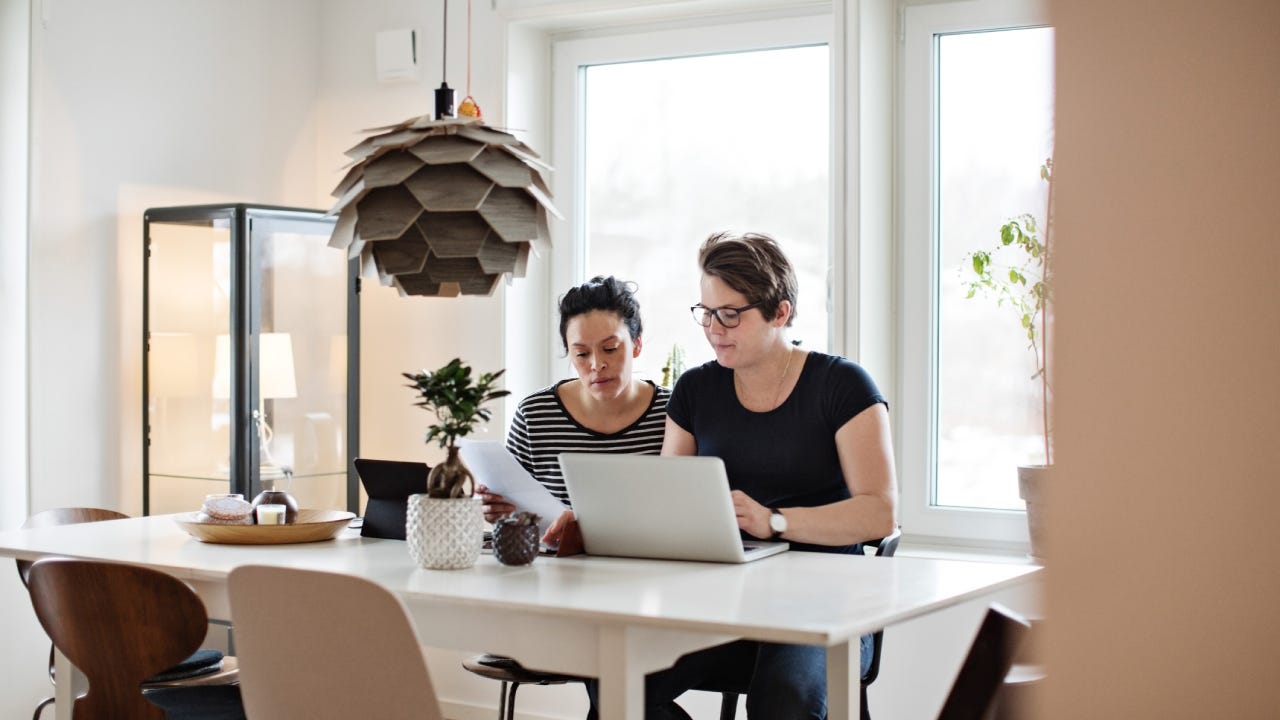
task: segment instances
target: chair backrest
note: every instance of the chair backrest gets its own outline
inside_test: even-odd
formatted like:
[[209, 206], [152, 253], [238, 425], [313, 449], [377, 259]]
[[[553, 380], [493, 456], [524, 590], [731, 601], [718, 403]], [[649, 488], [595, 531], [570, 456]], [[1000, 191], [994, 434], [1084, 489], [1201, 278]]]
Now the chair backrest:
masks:
[[876, 548], [875, 556], [892, 557], [896, 553], [901, 537], [901, 527], [895, 527], [892, 533], [880, 539], [867, 541], [863, 544], [871, 546]]
[[[873, 635], [873, 648], [871, 661], [866, 672], [861, 679], [863, 690], [877, 679], [881, 660], [884, 630], [878, 630]], [[895, 525], [893, 532], [881, 539], [868, 541], [863, 544], [876, 547], [875, 555], [879, 557], [893, 557], [898, 547], [901, 536], [901, 529]]]
[[1015, 656], [1030, 627], [1027, 621], [1000, 605], [992, 605], [988, 610], [941, 711], [937, 720], [981, 720], [987, 715], [1012, 664]]
[[[128, 518], [126, 514], [107, 509], [90, 507], [65, 507], [46, 510], [30, 516], [22, 525], [23, 529], [38, 528]], [[25, 586], [30, 568], [34, 561], [24, 560], [17, 560], [17, 569]]]
[[73, 712], [77, 720], [120, 719], [164, 720], [165, 713], [142, 697], [141, 682], [192, 655], [206, 635], [207, 613], [199, 597], [182, 581], [158, 571], [130, 565], [62, 558], [36, 560], [28, 574], [29, 592], [38, 619], [54, 644], [88, 678], [88, 693], [76, 700]]
[[384, 720], [444, 720], [412, 622], [400, 600], [379, 585], [348, 575], [276, 567], [242, 566], [230, 572], [229, 589], [243, 701], [248, 717], [286, 720], [325, 717], [375, 717]]

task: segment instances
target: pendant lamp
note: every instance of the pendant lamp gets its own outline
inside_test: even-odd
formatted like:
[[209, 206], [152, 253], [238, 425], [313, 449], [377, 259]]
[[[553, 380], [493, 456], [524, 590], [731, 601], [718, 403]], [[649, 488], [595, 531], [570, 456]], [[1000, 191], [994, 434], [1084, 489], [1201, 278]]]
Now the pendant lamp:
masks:
[[[345, 153], [354, 163], [332, 193], [339, 200], [329, 213], [338, 217], [329, 245], [360, 257], [363, 275], [377, 277], [383, 285], [396, 287], [402, 295], [447, 297], [491, 294], [504, 276], [524, 277], [530, 250], [540, 254], [550, 248], [547, 212], [559, 217], [542, 174], [551, 170], [534, 151], [510, 133], [486, 125], [469, 91], [469, 45], [467, 110], [475, 116], [454, 116], [454, 92], [444, 81], [435, 92], [435, 117], [424, 115], [392, 125], [362, 131], [371, 135]], [[470, 32], [470, 5], [468, 1], [468, 43]], [[444, 0], [446, 29], [448, 0]]]

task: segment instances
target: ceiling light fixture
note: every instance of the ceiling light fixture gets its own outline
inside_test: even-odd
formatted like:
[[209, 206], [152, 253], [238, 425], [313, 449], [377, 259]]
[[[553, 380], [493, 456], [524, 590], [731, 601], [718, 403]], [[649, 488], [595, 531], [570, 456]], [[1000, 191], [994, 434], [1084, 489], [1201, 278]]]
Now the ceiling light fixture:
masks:
[[[542, 173], [552, 171], [534, 151], [510, 133], [485, 125], [470, 92], [470, 4], [468, 0], [468, 93], [462, 108], [475, 116], [454, 117], [454, 91], [444, 79], [435, 93], [435, 117], [422, 115], [393, 125], [362, 131], [373, 134], [346, 152], [354, 162], [332, 194], [339, 199], [329, 214], [338, 216], [329, 245], [360, 257], [363, 275], [377, 276], [382, 284], [396, 287], [402, 295], [443, 296], [492, 294], [502, 276], [524, 277], [530, 250], [540, 254], [550, 247], [546, 212], [559, 216]], [[444, 0], [445, 42], [447, 48], [448, 0]]]

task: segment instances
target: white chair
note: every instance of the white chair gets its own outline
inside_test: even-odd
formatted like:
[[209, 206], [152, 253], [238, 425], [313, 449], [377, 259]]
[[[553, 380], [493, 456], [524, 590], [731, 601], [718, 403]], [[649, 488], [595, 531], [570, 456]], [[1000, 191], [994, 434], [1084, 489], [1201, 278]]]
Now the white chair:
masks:
[[355, 577], [323, 572], [261, 566], [241, 566], [229, 575], [229, 590], [244, 706], [249, 720], [315, 720], [364, 717], [385, 720], [444, 720], [413, 623], [399, 599], [377, 584]]

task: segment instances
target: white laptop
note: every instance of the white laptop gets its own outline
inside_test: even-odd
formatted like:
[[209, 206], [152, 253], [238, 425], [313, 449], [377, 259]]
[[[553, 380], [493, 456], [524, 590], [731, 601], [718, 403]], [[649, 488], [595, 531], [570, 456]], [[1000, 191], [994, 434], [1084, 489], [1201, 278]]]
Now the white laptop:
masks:
[[710, 457], [561, 453], [559, 461], [587, 554], [598, 555], [735, 563], [747, 562], [785, 551], [789, 543], [743, 539], [738, 529], [723, 461]]

